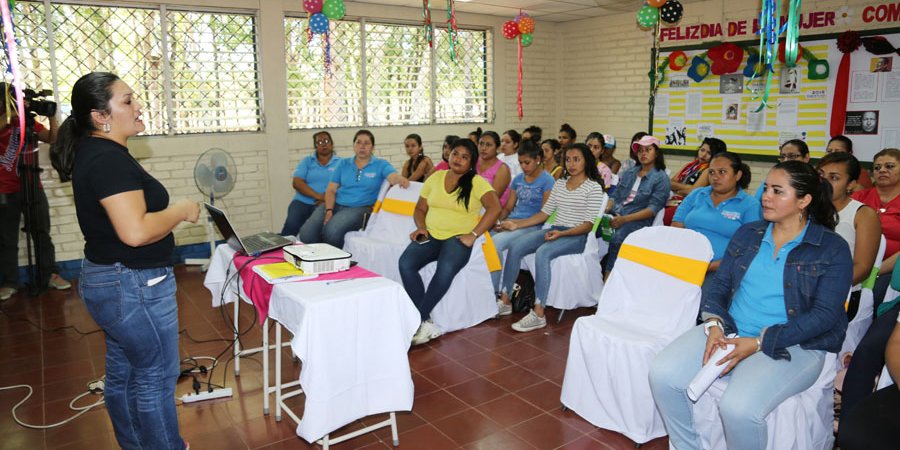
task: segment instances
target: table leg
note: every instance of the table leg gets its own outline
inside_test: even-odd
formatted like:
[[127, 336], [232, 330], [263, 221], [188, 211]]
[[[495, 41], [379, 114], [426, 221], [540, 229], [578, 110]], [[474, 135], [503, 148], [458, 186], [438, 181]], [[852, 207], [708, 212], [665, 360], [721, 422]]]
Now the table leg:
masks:
[[234, 301], [233, 314], [234, 335], [233, 333], [234, 343], [233, 349], [234, 357], [234, 369], [235, 377], [240, 376], [240, 356], [241, 352], [239, 336], [239, 325], [238, 321], [239, 317], [239, 305], [241, 302], [240, 296]]
[[399, 446], [399, 440], [398, 433], [396, 416], [395, 412], [391, 412], [390, 417], [393, 445], [395, 447]]
[[264, 387], [263, 410], [264, 415], [269, 415], [269, 397], [270, 393], [269, 388], [269, 344], [268, 327], [269, 319], [267, 318], [263, 322], [262, 333], [263, 363], [263, 383]]
[[[276, 338], [275, 355], [275, 418], [276, 422], [281, 422], [282, 381], [281, 379], [282, 369], [281, 365], [282, 361], [282, 327], [279, 321], [275, 321], [275, 340]], [[268, 352], [267, 345], [264, 351]]]

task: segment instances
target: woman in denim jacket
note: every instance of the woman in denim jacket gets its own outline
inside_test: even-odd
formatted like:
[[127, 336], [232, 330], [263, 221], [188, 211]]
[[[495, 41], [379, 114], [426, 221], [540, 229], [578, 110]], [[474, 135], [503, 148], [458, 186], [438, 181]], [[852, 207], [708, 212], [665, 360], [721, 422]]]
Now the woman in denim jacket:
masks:
[[640, 163], [622, 173], [616, 189], [611, 193], [610, 206], [613, 217], [609, 223], [616, 231], [611, 239], [604, 269], [605, 277], [610, 273], [615, 263], [619, 249], [627, 236], [638, 229], [651, 225], [657, 213], [664, 208], [670, 194], [670, 181], [665, 171], [664, 157], [659, 147], [661, 141], [648, 134], [632, 144], [632, 150]]
[[[852, 260], [846, 241], [832, 231], [837, 221], [836, 213], [831, 201], [831, 187], [808, 163], [789, 160], [777, 165], [768, 173], [762, 202], [765, 221], [749, 223], [741, 227], [731, 240], [717, 272], [703, 287], [701, 311], [704, 322], [675, 340], [659, 354], [651, 365], [650, 380], [654, 398], [663, 417], [673, 447], [680, 450], [700, 448], [700, 439], [693, 428], [692, 405], [687, 396], [687, 387], [700, 368], [718, 348], [733, 344], [735, 349], [716, 362], [731, 379], [719, 405], [728, 449], [765, 449], [767, 433], [765, 417], [784, 400], [809, 388], [818, 377], [825, 362], [825, 352], [839, 352], [848, 323], [843, 307], [852, 279]], [[734, 332], [740, 337], [725, 338]]]

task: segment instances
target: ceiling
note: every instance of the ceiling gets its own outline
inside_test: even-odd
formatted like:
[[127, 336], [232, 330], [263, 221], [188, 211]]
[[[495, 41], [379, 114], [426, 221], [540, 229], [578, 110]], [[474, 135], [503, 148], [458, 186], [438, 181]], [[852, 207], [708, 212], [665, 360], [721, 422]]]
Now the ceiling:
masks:
[[[574, 20], [632, 12], [636, 13], [642, 4], [644, 0], [563, 0], [559, 1], [537, 0], [455, 0], [457, 12], [474, 13], [514, 18], [521, 9], [537, 19], [550, 22], [564, 22]], [[382, 5], [401, 6], [422, 8], [422, 0], [351, 0], [357, 3], [366, 3]], [[432, 10], [447, 8], [445, 1], [438, 0], [429, 2]], [[699, 0], [681, 0], [682, 4]]]

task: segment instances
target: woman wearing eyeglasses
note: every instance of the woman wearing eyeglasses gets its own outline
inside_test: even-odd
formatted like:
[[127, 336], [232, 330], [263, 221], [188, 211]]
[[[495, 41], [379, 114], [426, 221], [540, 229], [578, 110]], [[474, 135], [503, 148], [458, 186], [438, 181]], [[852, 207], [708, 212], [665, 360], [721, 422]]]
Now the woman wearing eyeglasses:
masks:
[[294, 197], [289, 207], [286, 219], [280, 234], [296, 236], [302, 226], [312, 214], [318, 205], [324, 202], [324, 194], [331, 177], [340, 158], [336, 156], [333, 147], [333, 140], [329, 132], [321, 131], [313, 134], [313, 140], [315, 152], [301, 160], [294, 172], [292, 185], [295, 191]]
[[854, 352], [843, 384], [842, 411], [849, 412], [864, 398], [870, 394], [875, 386], [875, 378], [884, 365], [885, 346], [900, 312], [900, 299], [889, 299], [887, 303], [882, 303], [900, 250], [900, 149], [888, 148], [876, 153], [873, 160], [874, 187], [854, 193], [852, 197], [875, 210], [879, 216], [882, 232], [887, 242], [885, 254], [873, 291], [876, 310], [876, 318]]
[[326, 189], [323, 203], [319, 205], [300, 230], [299, 235], [300, 240], [305, 243], [324, 242], [338, 248], [343, 248], [345, 233], [361, 228], [364, 215], [371, 212], [382, 183], [386, 180], [392, 185], [399, 185], [404, 188], [409, 187], [409, 181], [400, 175], [388, 161], [373, 155], [375, 141], [374, 136], [369, 130], [359, 130], [354, 137], [354, 157], [341, 159], [336, 166]]

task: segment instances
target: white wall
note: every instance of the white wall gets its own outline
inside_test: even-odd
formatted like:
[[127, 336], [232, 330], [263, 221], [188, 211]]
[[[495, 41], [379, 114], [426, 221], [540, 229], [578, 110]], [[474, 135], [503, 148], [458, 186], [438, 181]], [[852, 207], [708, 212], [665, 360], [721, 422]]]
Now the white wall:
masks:
[[[219, 133], [203, 135], [135, 138], [128, 141], [133, 154], [144, 156], [140, 162], [168, 188], [173, 200], [186, 197], [202, 200], [193, 182], [193, 167], [197, 156], [208, 148], [218, 147], [230, 151], [239, 167], [238, 181], [234, 191], [221, 201], [242, 233], [270, 230], [280, 231], [292, 193], [291, 174], [298, 161], [312, 150], [311, 137], [314, 131], [288, 131], [286, 96], [283, 15], [302, 12], [300, 1], [266, 0], [252, 3], [236, 0], [175, 0], [168, 4], [201, 7], [252, 9], [259, 12], [258, 23], [264, 104], [265, 130], [257, 133]], [[381, 127], [371, 128], [377, 138], [376, 152], [399, 168], [406, 158], [401, 141], [411, 132], [423, 136], [426, 152], [434, 159], [439, 159], [441, 144], [446, 134], [466, 135], [477, 127], [500, 132], [510, 128], [521, 129], [531, 124], [542, 126], [555, 136], [558, 113], [557, 96], [560, 37], [557, 25], [550, 23], [538, 23], [534, 44], [524, 51], [525, 121], [520, 122], [516, 116], [516, 45], [502, 37], [500, 27], [507, 18], [459, 13], [458, 20], [460, 26], [492, 27], [494, 40], [494, 108], [497, 116], [488, 124]], [[55, 173], [48, 169], [42, 175], [51, 206], [52, 233], [59, 262], [83, 257], [83, 239], [77, 224], [70, 185], [59, 183]], [[378, 6], [347, 2], [347, 16], [377, 20], [399, 20], [416, 23], [421, 22], [421, 9]], [[175, 231], [177, 245], [203, 242], [206, 238], [205, 226], [182, 224]], [[352, 155], [350, 143], [357, 128], [331, 129], [339, 155]], [[22, 248], [19, 259], [24, 263], [26, 254]]]

